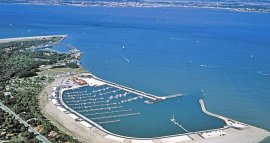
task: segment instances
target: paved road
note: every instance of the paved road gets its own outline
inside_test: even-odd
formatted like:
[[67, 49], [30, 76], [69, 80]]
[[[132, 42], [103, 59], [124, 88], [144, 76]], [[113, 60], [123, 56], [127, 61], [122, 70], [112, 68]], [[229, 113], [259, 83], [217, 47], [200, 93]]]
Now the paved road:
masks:
[[[51, 143], [47, 138], [42, 135], [37, 131], [30, 125], [25, 121], [21, 118], [15, 113], [6, 106], [1, 102], [0, 103], [0, 108], [1, 108], [7, 112], [11, 114], [18, 120], [27, 127], [28, 127], [28, 131], [32, 132], [37, 135], [36, 138], [37, 138], [43, 142], [44, 143]], [[1, 140], [0, 142], [1, 143]]]

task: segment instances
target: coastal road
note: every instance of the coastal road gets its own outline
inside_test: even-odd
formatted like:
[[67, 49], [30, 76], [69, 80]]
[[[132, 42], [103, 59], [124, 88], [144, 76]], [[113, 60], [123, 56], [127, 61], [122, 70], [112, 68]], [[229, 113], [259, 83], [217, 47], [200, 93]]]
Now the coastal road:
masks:
[[35, 137], [44, 143], [51, 143], [47, 138], [42, 135], [37, 131], [29, 124], [21, 118], [15, 113], [6, 106], [1, 102], [0, 103], [0, 108], [1, 108], [7, 112], [13, 115], [15, 118], [16, 119], [20, 121], [20, 123], [24, 124], [25, 127], [28, 127], [28, 131], [32, 132], [37, 136]]

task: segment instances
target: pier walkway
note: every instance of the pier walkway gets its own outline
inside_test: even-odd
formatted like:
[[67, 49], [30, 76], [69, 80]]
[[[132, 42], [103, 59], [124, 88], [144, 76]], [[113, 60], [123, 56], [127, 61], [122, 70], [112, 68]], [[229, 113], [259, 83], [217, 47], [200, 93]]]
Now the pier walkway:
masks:
[[178, 97], [183, 96], [183, 94], [179, 93], [181, 94], [176, 94], [165, 96], [164, 96], [166, 99]]
[[190, 132], [177, 122], [175, 118], [173, 117], [171, 120], [173, 123], [185, 131], [185, 132], [190, 133]]
[[190, 136], [192, 133], [186, 129], [180, 124], [178, 123], [174, 116], [174, 114], [172, 118], [171, 117], [171, 122], [172, 122], [177, 126], [179, 127], [186, 132], [188, 133], [186, 135], [192, 140], [194, 140], [194, 138]]
[[152, 104], [171, 98], [176, 98], [174, 97], [184, 96], [181, 94], [176, 94], [165, 96], [157, 96], [152, 94], [146, 93], [142, 91], [137, 90], [132, 88], [117, 84], [118, 83], [115, 83], [99, 78], [92, 74], [89, 74], [93, 77], [92, 78], [96, 80], [104, 83], [113, 87], [124, 90], [128, 92], [136, 94], [146, 98], [150, 99], [149, 101], [145, 101], [147, 102], [145, 103]]
[[126, 91], [132, 93], [139, 95], [152, 100], [164, 100], [167, 98], [162, 97], [147, 93], [141, 91], [128, 87], [121, 85], [105, 80], [99, 78], [93, 75], [92, 75], [95, 79], [103, 82], [107, 84], [108, 85], [113, 86], [113, 87], [121, 89]]
[[202, 111], [207, 114], [214, 117], [224, 120], [228, 126], [230, 124], [229, 121], [229, 119], [225, 117], [212, 113], [206, 110], [206, 108], [203, 100], [201, 99], [200, 98], [199, 102], [201, 106]]
[[203, 112], [211, 116], [224, 120], [224, 123], [225, 121], [227, 127], [231, 127], [236, 129], [241, 130], [249, 126], [249, 125], [246, 124], [238, 121], [236, 121], [232, 119], [227, 118], [220, 115], [215, 114], [208, 111], [207, 111], [203, 100], [201, 98], [199, 101]]

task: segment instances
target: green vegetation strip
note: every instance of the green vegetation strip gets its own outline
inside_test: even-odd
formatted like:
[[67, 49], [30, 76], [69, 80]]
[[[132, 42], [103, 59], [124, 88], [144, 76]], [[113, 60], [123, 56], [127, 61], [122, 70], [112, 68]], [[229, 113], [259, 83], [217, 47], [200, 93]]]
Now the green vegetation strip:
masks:
[[[70, 53], [58, 53], [53, 51], [33, 50], [33, 47], [41, 47], [49, 43], [56, 42], [63, 39], [59, 37], [56, 37], [38, 40], [21, 40], [4, 43], [0, 43], [0, 60], [1, 64], [0, 71], [0, 101], [7, 106], [40, 133], [54, 143], [77, 143], [79, 141], [61, 131], [56, 127], [45, 117], [43, 115], [39, 106], [38, 96], [43, 88], [47, 83], [52, 81], [52, 78], [35, 74], [39, 71], [41, 66], [50, 68], [71, 66], [75, 68], [78, 67], [68, 61], [75, 60]], [[24, 126], [7, 113], [1, 110], [0, 113], [0, 140], [6, 140], [10, 142], [39, 142], [31, 132], [30, 134]]]

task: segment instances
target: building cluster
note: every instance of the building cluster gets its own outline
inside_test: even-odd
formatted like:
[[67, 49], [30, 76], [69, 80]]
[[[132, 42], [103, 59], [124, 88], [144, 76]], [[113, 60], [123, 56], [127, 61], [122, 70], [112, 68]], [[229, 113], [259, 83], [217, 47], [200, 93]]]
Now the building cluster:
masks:
[[71, 80], [75, 83], [81, 85], [86, 85], [88, 83], [84, 80], [76, 77], [72, 77]]

